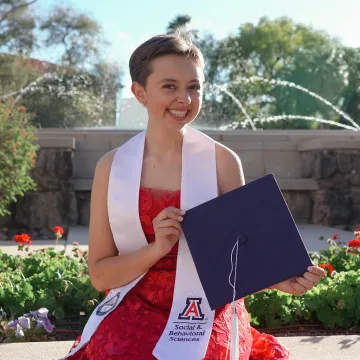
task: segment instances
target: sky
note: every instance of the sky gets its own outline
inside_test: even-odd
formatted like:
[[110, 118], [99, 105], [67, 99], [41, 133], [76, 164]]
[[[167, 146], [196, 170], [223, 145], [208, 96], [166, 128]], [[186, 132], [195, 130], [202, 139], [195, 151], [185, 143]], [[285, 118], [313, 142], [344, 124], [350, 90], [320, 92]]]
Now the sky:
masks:
[[[226, 0], [181, 0], [177, 1], [163, 0], [71, 0], [62, 2], [62, 4], [69, 4], [78, 10], [86, 13], [95, 19], [102, 26], [106, 40], [110, 42], [106, 55], [107, 59], [118, 62], [121, 66], [124, 73], [122, 82], [125, 86], [121, 94], [122, 98], [132, 97], [130, 89], [131, 81], [128, 70], [128, 62], [132, 52], [144, 41], [155, 35], [164, 33], [169, 22], [178, 15], [189, 15], [192, 19], [189, 29], [198, 29], [201, 33], [210, 32], [218, 39], [224, 38], [231, 33], [235, 34], [241, 24], [249, 22], [256, 24], [262, 16], [267, 16], [270, 20], [283, 16], [289, 17], [295, 21], [311, 26], [315, 29], [327, 31], [330, 35], [341, 40], [344, 45], [356, 47], [360, 47], [360, 0], [354, 0]], [[59, 0], [38, 0], [36, 7], [40, 12], [45, 14], [55, 4], [60, 4]], [[54, 55], [50, 52], [44, 51], [35, 55], [47, 61], [54, 61]]]

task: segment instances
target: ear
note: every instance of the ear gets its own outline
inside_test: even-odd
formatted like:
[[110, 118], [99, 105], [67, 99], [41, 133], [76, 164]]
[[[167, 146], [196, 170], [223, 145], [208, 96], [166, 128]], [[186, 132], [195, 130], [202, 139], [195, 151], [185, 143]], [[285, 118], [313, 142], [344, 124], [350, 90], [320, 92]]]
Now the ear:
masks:
[[143, 86], [137, 82], [133, 82], [131, 88], [131, 90], [134, 95], [141, 104], [146, 106], [147, 103], [146, 94], [145, 90]]

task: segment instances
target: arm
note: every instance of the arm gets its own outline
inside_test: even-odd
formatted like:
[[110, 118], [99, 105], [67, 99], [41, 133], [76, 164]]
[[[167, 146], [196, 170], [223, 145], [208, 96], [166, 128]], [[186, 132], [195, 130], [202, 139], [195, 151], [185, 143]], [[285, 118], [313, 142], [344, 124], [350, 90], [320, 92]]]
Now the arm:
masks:
[[128, 284], [150, 268], [163, 256], [158, 250], [154, 243], [148, 245], [136, 251], [123, 255], [119, 255], [113, 239], [108, 217], [107, 204], [107, 196], [110, 171], [113, 158], [116, 150], [113, 150], [102, 157], [99, 161], [96, 167], [91, 197], [89, 240], [89, 258], [88, 263], [91, 282], [94, 287], [99, 291], [103, 291]]
[[219, 196], [233, 190], [245, 184], [245, 181], [241, 162], [237, 154], [225, 146], [219, 143], [216, 143], [216, 153], [217, 173], [219, 192]]

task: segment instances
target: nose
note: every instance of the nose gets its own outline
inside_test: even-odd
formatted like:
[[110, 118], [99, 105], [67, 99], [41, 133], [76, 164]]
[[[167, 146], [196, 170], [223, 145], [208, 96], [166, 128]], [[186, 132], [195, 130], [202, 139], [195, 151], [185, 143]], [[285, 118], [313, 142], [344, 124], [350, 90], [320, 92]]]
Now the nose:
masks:
[[177, 100], [179, 103], [188, 105], [189, 104], [191, 103], [191, 97], [188, 91], [186, 90], [184, 91], [179, 93]]

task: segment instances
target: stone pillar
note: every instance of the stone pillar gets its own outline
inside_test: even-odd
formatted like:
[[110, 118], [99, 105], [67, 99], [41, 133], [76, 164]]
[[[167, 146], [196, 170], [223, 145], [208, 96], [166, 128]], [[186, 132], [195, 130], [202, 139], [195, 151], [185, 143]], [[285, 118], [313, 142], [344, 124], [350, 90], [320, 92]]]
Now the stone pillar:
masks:
[[34, 239], [51, 239], [55, 237], [50, 228], [58, 225], [63, 227], [65, 231], [64, 239], [70, 226], [76, 224], [78, 216], [77, 211], [76, 196], [73, 182], [74, 168], [73, 161], [75, 145], [75, 138], [62, 138], [54, 138], [40, 139], [39, 142], [41, 147], [38, 151], [36, 168], [32, 172], [32, 176], [37, 184], [37, 189], [33, 191], [29, 191], [13, 205], [12, 216], [8, 224], [6, 235], [7, 239], [12, 239], [15, 234], [21, 232], [26, 232]]
[[360, 226], [360, 142], [351, 140], [345, 141], [336, 141], [316, 139], [303, 143], [300, 147], [302, 162], [302, 177], [312, 178], [318, 182], [319, 190], [313, 191], [313, 200], [312, 223], [328, 226], [332, 226], [348, 230], [352, 230], [356, 227]]

